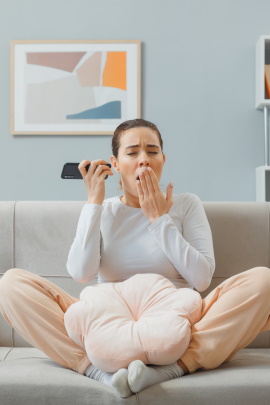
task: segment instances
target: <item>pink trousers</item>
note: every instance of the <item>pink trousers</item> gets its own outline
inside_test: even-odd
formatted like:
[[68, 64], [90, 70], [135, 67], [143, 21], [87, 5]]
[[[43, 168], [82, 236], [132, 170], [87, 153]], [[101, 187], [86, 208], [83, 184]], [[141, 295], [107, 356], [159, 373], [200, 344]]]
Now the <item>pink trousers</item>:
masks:
[[[256, 267], [236, 275], [224, 281], [203, 299], [203, 309], [201, 319], [192, 327], [189, 347], [180, 359], [191, 373], [199, 369], [214, 369], [224, 362], [228, 361], [241, 349], [247, 346], [259, 333], [270, 329], [270, 269], [266, 267]], [[72, 341], [68, 336], [64, 326], [64, 313], [70, 305], [78, 301], [53, 283], [43, 278], [25, 270], [15, 268], [7, 271], [0, 281], [0, 311], [6, 320], [25, 340], [62, 366], [82, 374], [91, 363], [83, 348]]]

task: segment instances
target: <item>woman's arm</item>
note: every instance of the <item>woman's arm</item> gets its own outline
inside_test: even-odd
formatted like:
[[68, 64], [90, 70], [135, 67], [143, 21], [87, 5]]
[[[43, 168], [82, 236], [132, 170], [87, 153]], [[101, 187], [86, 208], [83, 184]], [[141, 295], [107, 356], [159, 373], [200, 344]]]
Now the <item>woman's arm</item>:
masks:
[[201, 201], [198, 196], [192, 193], [185, 193], [183, 204], [183, 222], [182, 224], [183, 230], [181, 234], [174, 223], [169, 214], [164, 214], [151, 224], [148, 229], [154, 237], [168, 258], [172, 263], [182, 277], [198, 291], [204, 291], [210, 284], [215, 268], [215, 262], [212, 235], [209, 223]]
[[102, 205], [98, 204], [88, 204], [88, 203], [83, 206], [79, 219], [76, 234], [68, 255], [68, 259], [66, 264], [68, 273], [79, 283], [86, 283], [90, 281], [94, 278], [98, 271], [100, 263], [100, 226], [102, 210]]

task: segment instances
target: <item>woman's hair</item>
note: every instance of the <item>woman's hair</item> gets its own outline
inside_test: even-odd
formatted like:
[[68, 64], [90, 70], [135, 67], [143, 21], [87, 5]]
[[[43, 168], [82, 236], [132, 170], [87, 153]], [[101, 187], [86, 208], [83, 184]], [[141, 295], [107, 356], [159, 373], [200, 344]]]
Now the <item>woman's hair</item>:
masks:
[[[137, 118], [139, 119], [128, 120], [124, 122], [123, 122], [118, 126], [114, 132], [114, 134], [112, 140], [112, 152], [115, 157], [118, 158], [119, 149], [121, 144], [120, 140], [121, 138], [122, 133], [127, 130], [134, 128], [143, 127], [149, 128], [153, 130], [157, 133], [159, 140], [161, 148], [162, 154], [163, 152], [163, 141], [160, 133], [156, 125], [152, 122], [141, 119]], [[121, 177], [119, 182], [120, 186], [120, 189], [122, 189], [122, 184]]]

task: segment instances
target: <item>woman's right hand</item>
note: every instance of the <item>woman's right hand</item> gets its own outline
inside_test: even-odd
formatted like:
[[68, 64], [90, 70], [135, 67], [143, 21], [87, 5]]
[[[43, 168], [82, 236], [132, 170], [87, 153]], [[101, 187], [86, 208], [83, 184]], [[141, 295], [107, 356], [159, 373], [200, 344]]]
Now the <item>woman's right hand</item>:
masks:
[[[112, 176], [114, 174], [111, 170], [105, 163], [109, 163], [104, 160], [100, 159], [99, 160], [95, 160], [91, 162], [86, 160], [81, 161], [78, 168], [83, 178], [86, 187], [88, 198], [88, 203], [98, 204], [102, 205], [105, 197], [105, 178], [108, 174]], [[88, 172], [85, 168], [89, 163], [90, 165]]]

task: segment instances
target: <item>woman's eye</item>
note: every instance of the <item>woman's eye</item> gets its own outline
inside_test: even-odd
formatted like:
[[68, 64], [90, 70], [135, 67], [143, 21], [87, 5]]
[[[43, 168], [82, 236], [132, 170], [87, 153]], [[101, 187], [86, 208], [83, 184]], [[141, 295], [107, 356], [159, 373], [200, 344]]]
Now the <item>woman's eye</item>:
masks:
[[[158, 154], [158, 152], [148, 152], [151, 154]], [[137, 154], [135, 152], [134, 153], [130, 153], [127, 155], [132, 155]]]

